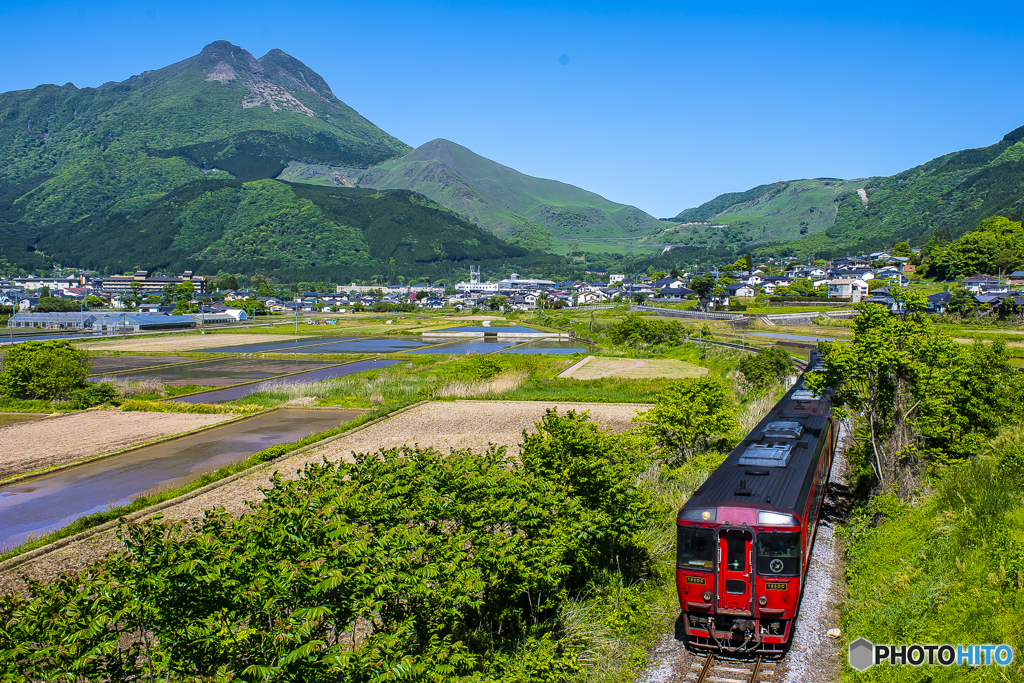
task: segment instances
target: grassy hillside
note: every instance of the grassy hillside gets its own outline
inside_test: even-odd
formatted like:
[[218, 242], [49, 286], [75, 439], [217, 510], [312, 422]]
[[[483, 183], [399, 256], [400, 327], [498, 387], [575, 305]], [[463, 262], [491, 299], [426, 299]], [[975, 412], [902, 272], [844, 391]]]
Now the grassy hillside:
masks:
[[532, 252], [506, 243], [451, 212], [412, 192], [320, 187], [266, 179], [247, 182], [235, 180], [209, 179], [187, 184], [135, 213], [92, 217], [75, 223], [52, 226], [34, 246], [61, 263], [113, 273], [139, 269], [178, 271], [259, 273], [286, 281], [394, 280], [399, 275], [438, 278], [464, 274], [470, 261], [496, 271], [514, 264], [525, 273], [559, 267], [561, 258]]
[[933, 234], [949, 237], [959, 237], [985, 219], [998, 214], [1018, 219], [1024, 214], [1024, 126], [1006, 135], [1001, 141], [988, 147], [951, 153], [890, 177], [879, 177], [849, 181], [826, 179], [790, 181], [755, 187], [745, 192], [724, 194], [700, 206], [680, 212], [674, 219], [681, 224], [647, 240], [686, 246], [706, 245], [739, 253], [747, 249], [763, 255], [786, 254], [832, 256], [864, 249], [887, 248], [899, 240], [921, 245]]
[[722, 195], [698, 207], [685, 210], [675, 217], [676, 224], [647, 240], [682, 247], [705, 247], [732, 250], [737, 253], [760, 246], [791, 242], [807, 236], [822, 234], [834, 225], [840, 206], [848, 199], [859, 202], [858, 188], [862, 188], [870, 181], [862, 180], [815, 179], [788, 181], [759, 186], [746, 192]]
[[357, 176], [352, 169], [293, 164], [281, 178], [305, 182], [346, 185], [357, 181], [360, 187], [413, 190], [454, 211], [495, 234], [527, 247], [566, 251], [575, 247], [585, 251], [609, 251], [625, 243], [635, 243], [637, 239], [656, 230], [659, 224], [656, 219], [634, 207], [614, 203], [598, 195], [564, 183], [529, 176], [485, 158], [453, 142], [439, 139], [427, 143], [400, 158], [380, 164]]

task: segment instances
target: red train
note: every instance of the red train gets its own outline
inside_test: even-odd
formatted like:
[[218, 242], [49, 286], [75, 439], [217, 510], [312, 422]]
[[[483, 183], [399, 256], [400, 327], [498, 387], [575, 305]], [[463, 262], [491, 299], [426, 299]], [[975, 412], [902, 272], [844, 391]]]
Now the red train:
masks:
[[[819, 515], [835, 452], [837, 433], [828, 394], [818, 395], [806, 389], [802, 378], [694, 493], [677, 516], [677, 586], [682, 611], [681, 622], [691, 647], [729, 653], [783, 654], [789, 646], [814, 541]], [[821, 356], [812, 355], [812, 369], [820, 368]]]

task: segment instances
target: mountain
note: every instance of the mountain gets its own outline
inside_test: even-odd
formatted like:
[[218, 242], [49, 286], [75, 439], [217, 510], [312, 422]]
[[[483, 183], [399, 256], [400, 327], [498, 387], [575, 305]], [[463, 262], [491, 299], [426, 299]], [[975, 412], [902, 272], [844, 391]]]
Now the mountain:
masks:
[[750, 250], [760, 254], [835, 255], [864, 249], [885, 248], [900, 240], [920, 245], [932, 235], [955, 238], [976, 226], [979, 222], [997, 214], [1019, 219], [1024, 211], [1024, 126], [1011, 132], [991, 146], [950, 153], [893, 176], [844, 181], [832, 179], [798, 180], [759, 186], [745, 192], [723, 194], [698, 207], [685, 210], [672, 219], [678, 224], [649, 239], [690, 247], [703, 244], [720, 249], [729, 247], [735, 254]]
[[37, 184], [24, 198], [24, 222], [40, 225], [76, 220], [100, 212], [127, 213], [187, 182], [212, 177], [233, 177], [246, 180], [276, 176], [292, 160], [366, 167], [406, 153], [410, 148], [372, 124], [334, 96], [325, 81], [295, 58], [274, 49], [258, 60], [245, 50], [224, 40], [209, 44], [197, 55], [172, 65], [95, 88], [50, 85], [0, 94], [0, 179], [9, 183], [33, 179]]
[[322, 165], [362, 170], [408, 153], [411, 148], [372, 124], [339, 99], [322, 78], [297, 59], [275, 49], [258, 59], [238, 46], [221, 40], [206, 46], [198, 55], [164, 68], [93, 88], [51, 85], [0, 94], [0, 250], [8, 271], [44, 269], [55, 263], [114, 272], [136, 270], [260, 273], [291, 280], [344, 280], [399, 275], [437, 277], [466, 270], [465, 261], [526, 272], [547, 270], [563, 260], [511, 245], [425, 197], [406, 191], [379, 191], [294, 185], [274, 179], [290, 164]]
[[280, 178], [296, 181], [364, 187], [378, 189], [401, 189], [415, 191], [456, 212], [496, 235], [527, 247], [568, 251], [576, 248], [586, 251], [608, 251], [610, 246], [633, 242], [661, 227], [660, 221], [635, 207], [614, 203], [599, 195], [565, 183], [529, 176], [490, 160], [448, 140], [435, 139], [400, 157], [375, 166], [364, 172], [304, 164], [291, 164]]

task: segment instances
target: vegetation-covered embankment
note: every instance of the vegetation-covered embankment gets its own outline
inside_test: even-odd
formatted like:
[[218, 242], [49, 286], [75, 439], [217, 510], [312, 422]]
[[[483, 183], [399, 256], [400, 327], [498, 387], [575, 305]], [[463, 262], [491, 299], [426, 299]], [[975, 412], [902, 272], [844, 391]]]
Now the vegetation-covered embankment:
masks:
[[[859, 505], [846, 525], [848, 597], [841, 611], [843, 636], [848, 642], [864, 636], [873, 643], [1010, 644], [1021, 653], [1024, 639], [1020, 626], [1024, 612], [1024, 462], [1021, 457], [1024, 434], [1019, 427], [1024, 378], [1010, 363], [1003, 343], [959, 345], [917, 313], [900, 318], [869, 304], [853, 322], [855, 337], [850, 344], [823, 344], [828, 353], [823, 381], [838, 387], [836, 402], [840, 413], [852, 419], [854, 443], [847, 451]], [[874, 667], [861, 674], [845, 668], [844, 680], [959, 681], [969, 670], [937, 666]], [[1019, 680], [1024, 670], [1018, 660], [1009, 670], [970, 669], [971, 680]]]

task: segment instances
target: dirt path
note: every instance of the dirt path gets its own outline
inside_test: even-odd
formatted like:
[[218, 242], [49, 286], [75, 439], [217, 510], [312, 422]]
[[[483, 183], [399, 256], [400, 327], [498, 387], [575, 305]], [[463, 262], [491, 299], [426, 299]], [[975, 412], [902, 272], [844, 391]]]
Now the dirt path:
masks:
[[[422, 447], [484, 449], [490, 444], [515, 448], [524, 430], [532, 431], [547, 409], [557, 407], [560, 412], [589, 410], [593, 419], [604, 428], [622, 431], [629, 428], [634, 414], [651, 406], [636, 404], [600, 404], [494, 401], [455, 401], [426, 403], [270, 465], [255, 469], [191, 498], [186, 498], [159, 511], [169, 521], [200, 517], [206, 509], [221, 506], [233, 514], [243, 514], [247, 508], [246, 502], [261, 500], [260, 487], [267, 487], [271, 473], [278, 470], [284, 479], [294, 479], [305, 464], [323, 460], [350, 460], [352, 451], [363, 452], [409, 444], [418, 444]], [[79, 538], [64, 545], [56, 544], [28, 560], [7, 569], [0, 567], [0, 595], [23, 590], [22, 574], [41, 580], [51, 580], [60, 573], [77, 571], [119, 547], [112, 529]]]
[[[87, 351], [163, 352], [178, 352], [219, 347], [274, 342], [287, 342], [297, 338], [293, 336], [277, 334], [190, 334], [163, 337], [140, 337], [124, 339], [107, 339], [99, 341], [85, 341], [75, 343]], [[309, 337], [300, 335], [297, 339], [306, 339]]]
[[[788, 654], [778, 662], [767, 661], [758, 680], [767, 683], [833, 683], [839, 680], [843, 655], [842, 640], [827, 637], [827, 629], [838, 628], [838, 606], [843, 598], [845, 589], [841, 548], [834, 536], [835, 524], [849, 511], [850, 493], [846, 484], [847, 464], [843, 455], [847, 442], [845, 429], [840, 432], [840, 445], [832, 470], [796, 625], [793, 644]], [[683, 630], [680, 623], [674, 633], [662, 635], [649, 655], [649, 666], [637, 679], [638, 683], [677, 683], [697, 680], [704, 657], [688, 651], [682, 642]], [[724, 681], [729, 679], [710, 677], [709, 681]], [[749, 679], [736, 676], [737, 683]]]
[[123, 412], [115, 410], [91, 410], [85, 412], [4, 426], [0, 430], [0, 480], [27, 472], [126, 448], [159, 438], [189, 431], [231, 419], [231, 415], [216, 415], [137, 412]]

